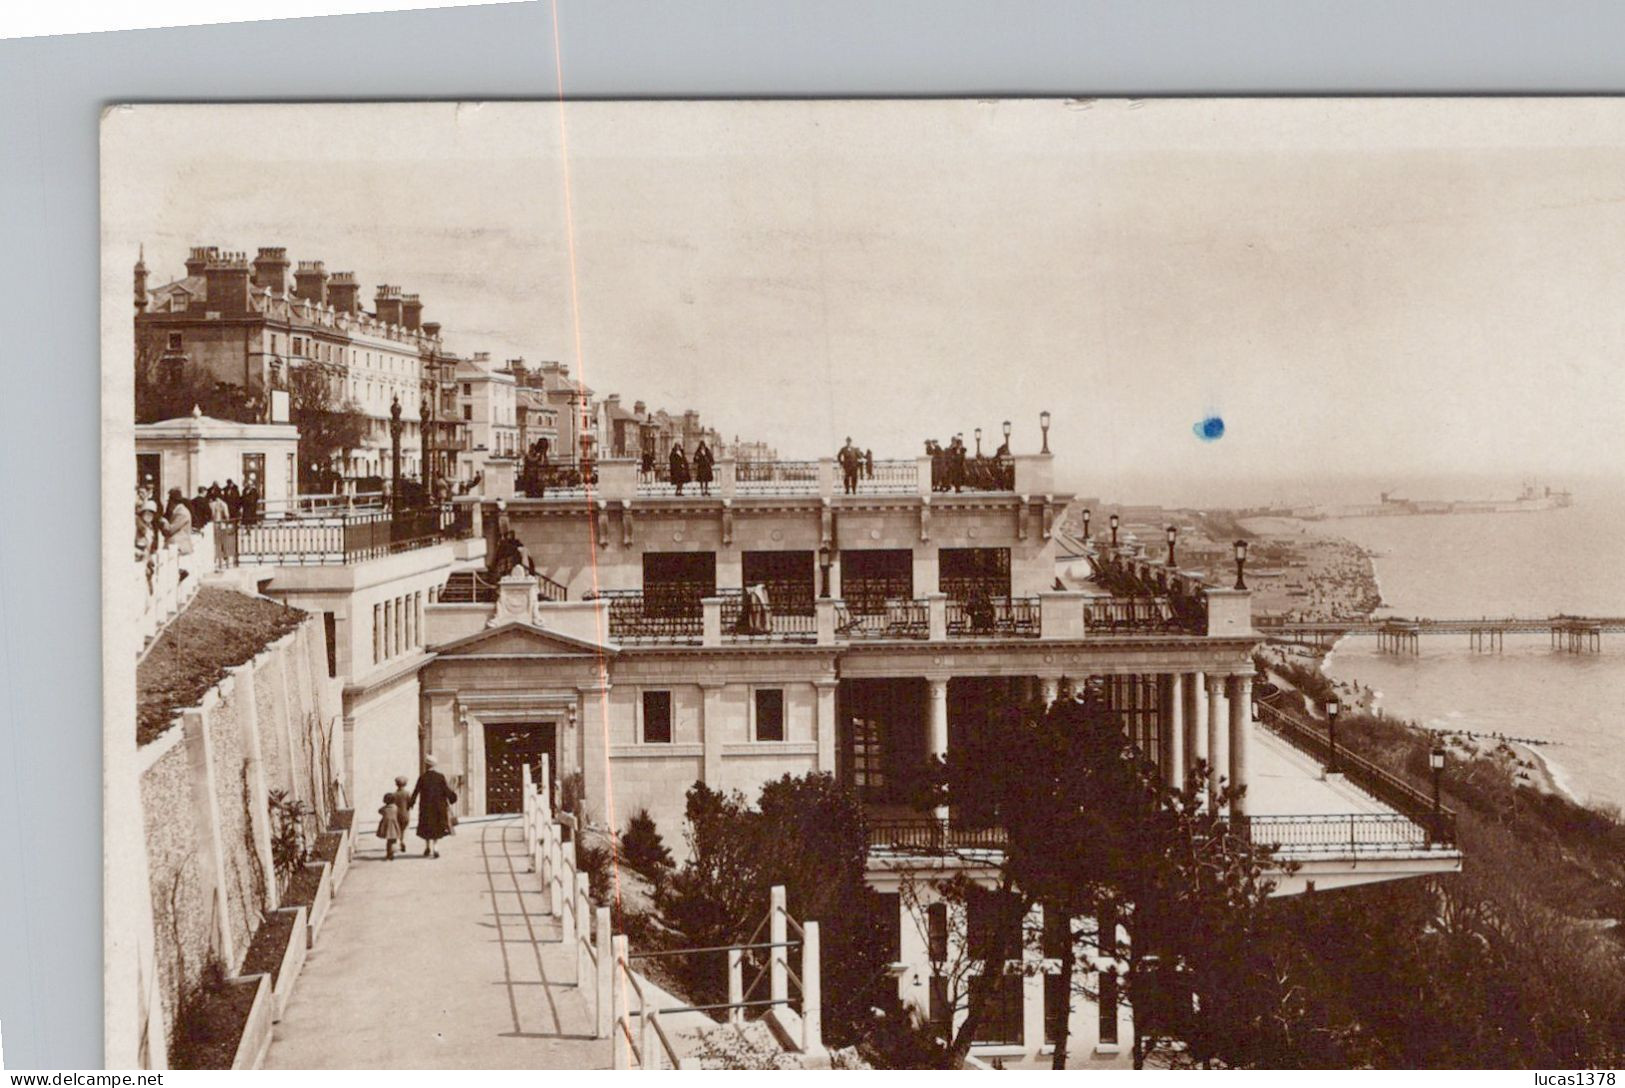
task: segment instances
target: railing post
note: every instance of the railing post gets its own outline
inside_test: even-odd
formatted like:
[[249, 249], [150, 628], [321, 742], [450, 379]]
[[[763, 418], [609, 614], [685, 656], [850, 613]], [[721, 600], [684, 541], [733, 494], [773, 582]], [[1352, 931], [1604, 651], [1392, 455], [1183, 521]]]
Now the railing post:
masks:
[[596, 915], [597, 938], [596, 943], [597, 956], [596, 999], [594, 1008], [597, 1038], [610, 1038], [613, 1028], [610, 992], [613, 980], [613, 962], [612, 953], [613, 937], [611, 908], [606, 906], [597, 908]]
[[630, 1030], [630, 1017], [627, 1000], [628, 985], [619, 977], [622, 970], [627, 970], [628, 939], [624, 934], [612, 937], [610, 948], [611, 975], [610, 994], [612, 1014], [611, 1032], [612, 1052], [612, 1067], [617, 1070], [630, 1069], [631, 1043], [628, 1034]]
[[773, 947], [769, 949], [770, 979], [770, 998], [776, 1003], [774, 1008], [782, 1008], [788, 997], [788, 985], [787, 970], [788, 964], [786, 943], [788, 935], [785, 886], [775, 885], [770, 890], [770, 904], [769, 939]]
[[728, 1011], [728, 1023], [740, 1026], [744, 1021], [744, 1011], [741, 1005], [743, 998], [743, 950], [737, 947], [728, 949], [728, 1000], [730, 1007]]
[[579, 989], [584, 989], [590, 984], [591, 970], [587, 947], [591, 937], [591, 920], [592, 914], [589, 890], [589, 878], [586, 873], [577, 872], [575, 882], [575, 915], [577, 933], [575, 950], [576, 968], [576, 984]]
[[648, 1071], [657, 1071], [663, 1069], [664, 1063], [660, 1053], [661, 1049], [657, 1025], [658, 1013], [647, 994], [641, 997], [640, 1015], [641, 1019], [641, 1069]]
[[706, 597], [701, 599], [702, 613], [702, 646], [714, 647], [722, 645], [722, 611], [723, 599], [719, 597]]
[[828, 598], [820, 598], [815, 601], [816, 645], [832, 645], [835, 641], [836, 619], [836, 600]]
[[819, 927], [817, 921], [805, 921], [803, 925], [802, 966], [801, 972], [802, 992], [802, 1025], [803, 1029], [802, 1050], [804, 1054], [814, 1054], [822, 1051], [821, 1024], [821, 988]]
[[932, 641], [944, 641], [947, 637], [947, 595], [939, 592], [927, 595], [928, 638]]
[[522, 829], [527, 846], [526, 853], [533, 858], [534, 852], [532, 848], [534, 831], [535, 810], [530, 769], [529, 764], [521, 764], [521, 801]]
[[552, 802], [551, 785], [552, 779], [551, 756], [545, 753], [541, 756], [540, 771], [540, 781], [537, 786], [539, 800], [540, 816], [541, 820], [552, 820]]

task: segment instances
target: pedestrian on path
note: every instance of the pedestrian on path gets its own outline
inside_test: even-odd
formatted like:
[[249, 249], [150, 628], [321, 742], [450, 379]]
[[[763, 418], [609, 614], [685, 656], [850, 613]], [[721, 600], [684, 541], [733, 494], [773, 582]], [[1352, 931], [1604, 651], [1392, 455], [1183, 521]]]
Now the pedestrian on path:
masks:
[[397, 809], [397, 814], [402, 833], [401, 837], [403, 851], [404, 847], [405, 830], [409, 825], [409, 811], [411, 807], [411, 793], [407, 788], [408, 780], [406, 776], [397, 776], [394, 781], [396, 788], [391, 797]]
[[424, 856], [438, 857], [437, 841], [451, 834], [452, 821], [450, 806], [457, 801], [457, 796], [442, 773], [435, 769], [437, 759], [432, 755], [424, 757], [427, 768], [417, 781], [409, 800], [409, 805], [419, 805], [417, 836], [425, 842]]
[[377, 837], [386, 840], [386, 861], [392, 861], [398, 844], [402, 841], [403, 836], [402, 825], [394, 793], [385, 793], [384, 803], [379, 810], [381, 819], [377, 831]]

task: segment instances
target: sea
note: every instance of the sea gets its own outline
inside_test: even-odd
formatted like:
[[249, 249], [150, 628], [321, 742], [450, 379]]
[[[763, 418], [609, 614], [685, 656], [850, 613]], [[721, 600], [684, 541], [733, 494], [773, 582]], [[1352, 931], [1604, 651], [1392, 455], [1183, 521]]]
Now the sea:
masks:
[[[1434, 728], [1495, 732], [1545, 741], [1538, 749], [1561, 787], [1582, 802], [1625, 807], [1625, 635], [1604, 633], [1601, 653], [1576, 654], [1552, 649], [1548, 635], [1506, 636], [1502, 653], [1471, 652], [1466, 634], [1423, 637], [1418, 656], [1379, 654], [1374, 636], [1350, 636], [1340, 640], [1324, 666], [1331, 676], [1374, 688], [1384, 712]], [[1503, 615], [1546, 616], [1557, 613], [1625, 616], [1625, 484], [1577, 490], [1572, 507], [1512, 513], [1343, 518], [1301, 523], [1306, 532], [1342, 536], [1377, 554], [1373, 561], [1385, 607], [1378, 615], [1462, 618]], [[1475, 498], [1485, 495], [1445, 493], [1406, 497]]]

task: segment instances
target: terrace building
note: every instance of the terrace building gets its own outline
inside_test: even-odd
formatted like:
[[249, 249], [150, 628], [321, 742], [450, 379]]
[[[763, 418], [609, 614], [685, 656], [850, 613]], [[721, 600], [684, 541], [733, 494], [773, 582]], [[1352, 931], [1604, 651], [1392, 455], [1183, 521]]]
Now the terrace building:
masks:
[[[1251, 598], [1125, 548], [1089, 550], [1082, 579], [1057, 534], [1071, 497], [1055, 490], [1049, 454], [1015, 455], [1005, 472], [971, 473], [984, 489], [933, 492], [930, 458], [877, 462], [854, 496], [842, 494], [834, 461], [719, 460], [712, 496], [675, 495], [661, 481], [640, 479], [636, 460], [604, 459], [595, 486], [550, 488], [544, 497], [509, 499], [504, 517], [537, 564], [538, 578], [517, 571], [493, 584], [468, 571], [453, 575], [424, 608], [427, 657], [421, 671], [421, 743], [452, 779], [467, 815], [517, 810], [524, 770], [581, 776], [590, 818], [620, 825], [645, 806], [674, 842], [692, 782], [754, 796], [764, 782], [787, 773], [830, 772], [859, 794], [870, 811], [870, 880], [895, 908], [899, 996], [934, 1016], [945, 1004], [931, 970], [931, 947], [953, 930], [940, 910], [903, 892], [957, 871], [991, 882], [1003, 836], [952, 811], [915, 812], [907, 802], [930, 757], [948, 753], [1011, 697], [1063, 698], [1065, 684], [1101, 685], [1128, 734], [1177, 786], [1200, 758], [1248, 792], [1229, 814], [1302, 867], [1281, 877], [1278, 895], [1459, 868], [1448, 825], [1421, 812], [1413, 798], [1344, 761], [1341, 775], [1323, 774], [1312, 737], [1254, 718]], [[974, 1056], [1039, 1064], [1063, 1004], [1042, 964], [1028, 973], [987, 965], [977, 999], [992, 1003]], [[1134, 1025], [1113, 997], [1118, 960], [1086, 962], [1096, 1000], [1073, 1005], [1076, 1065], [1126, 1064]]]

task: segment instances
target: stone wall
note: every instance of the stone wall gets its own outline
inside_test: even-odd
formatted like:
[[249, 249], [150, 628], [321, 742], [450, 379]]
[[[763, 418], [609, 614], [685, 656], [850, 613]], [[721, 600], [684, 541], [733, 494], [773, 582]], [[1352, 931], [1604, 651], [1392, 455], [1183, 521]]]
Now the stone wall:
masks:
[[[314, 616], [233, 670], [194, 707], [178, 711], [176, 724], [137, 752], [144, 861], [152, 911], [151, 963], [143, 968], [158, 978], [164, 1037], [172, 1040], [181, 995], [200, 981], [210, 961], [218, 960], [229, 975], [238, 968], [264, 912], [277, 906], [271, 851], [270, 791], [280, 789], [312, 804], [318, 815], [309, 830], [328, 826], [334, 795], [333, 782], [344, 777], [342, 745], [332, 744], [342, 713], [340, 685], [326, 676], [324, 631], [320, 617]], [[147, 1042], [152, 1066], [163, 1067], [167, 1046]]]

